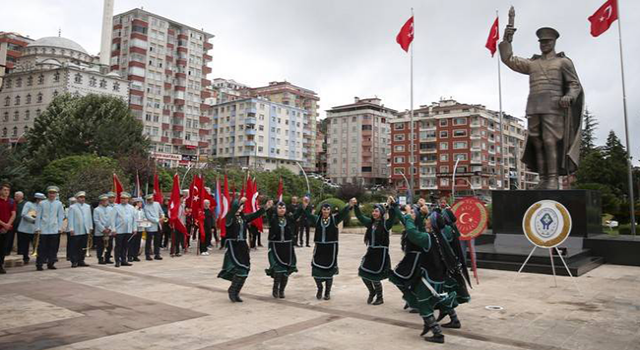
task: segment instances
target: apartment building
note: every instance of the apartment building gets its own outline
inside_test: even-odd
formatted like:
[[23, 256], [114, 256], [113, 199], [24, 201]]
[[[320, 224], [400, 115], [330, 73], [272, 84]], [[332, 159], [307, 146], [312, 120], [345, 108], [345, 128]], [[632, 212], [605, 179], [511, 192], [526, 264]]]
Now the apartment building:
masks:
[[360, 99], [356, 96], [354, 103], [335, 107], [327, 111], [327, 175], [333, 183], [342, 184], [350, 183], [367, 186], [387, 183], [389, 176], [387, 157], [390, 141], [390, 130], [389, 123], [396, 116], [397, 111], [384, 106], [379, 98], [370, 98]]
[[33, 39], [11, 32], [0, 32], [0, 88], [2, 87], [4, 75], [9, 73], [14, 67], [18, 59], [21, 55], [24, 47], [26, 47], [29, 43], [33, 42]]
[[212, 72], [208, 64], [213, 60], [209, 52], [214, 46], [208, 41], [214, 36], [202, 30], [140, 9], [134, 9], [113, 17], [113, 25], [110, 70], [119, 73], [131, 82], [130, 108], [136, 117], [143, 122], [145, 133], [151, 141], [151, 155], [159, 164], [170, 167], [187, 164], [199, 154], [211, 154], [211, 121], [209, 115], [209, 105], [204, 102], [210, 95], [211, 82], [206, 75]]

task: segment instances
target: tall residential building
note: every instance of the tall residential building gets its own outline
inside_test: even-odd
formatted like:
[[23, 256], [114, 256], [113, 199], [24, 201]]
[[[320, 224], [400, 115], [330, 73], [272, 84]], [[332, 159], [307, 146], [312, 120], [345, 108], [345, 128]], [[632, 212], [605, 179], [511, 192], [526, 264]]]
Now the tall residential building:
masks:
[[389, 173], [387, 156], [389, 152], [390, 134], [389, 122], [396, 116], [397, 111], [383, 106], [379, 98], [360, 99], [356, 97], [354, 103], [335, 107], [327, 111], [327, 175], [333, 183], [342, 184], [349, 183], [365, 185], [384, 184], [388, 183]]
[[[448, 99], [414, 110], [414, 175], [414, 191], [425, 197], [432, 196], [449, 196], [454, 189], [457, 196], [467, 195], [490, 196], [490, 190], [509, 188], [509, 174], [519, 172], [520, 186], [528, 188], [535, 179], [535, 174], [526, 171], [524, 164], [519, 161], [519, 153], [524, 145], [525, 129], [523, 122], [519, 119], [512, 117], [503, 117], [504, 137], [508, 146], [502, 181], [500, 177], [501, 169], [500, 164], [503, 154], [499, 131], [499, 113], [487, 109], [483, 106], [464, 104]], [[399, 190], [406, 190], [408, 185], [404, 177], [410, 178], [411, 148], [409, 113], [405, 113], [398, 118], [391, 121], [392, 146], [391, 150], [392, 184]], [[455, 185], [453, 185], [453, 176], [455, 170]]]
[[108, 73], [108, 67], [100, 65], [97, 57], [88, 54], [80, 45], [73, 41], [62, 37], [45, 37], [30, 43], [22, 52], [11, 72], [5, 76], [4, 86], [0, 94], [0, 117], [2, 128], [0, 132], [0, 141], [4, 143], [9, 142], [22, 142], [24, 133], [33, 126], [35, 119], [46, 109], [48, 105], [58, 94], [67, 93], [79, 95], [94, 94], [109, 95], [119, 97], [127, 101], [129, 97], [129, 81], [121, 77], [115, 72]]
[[274, 102], [289, 106], [293, 106], [305, 110], [303, 121], [303, 146], [302, 155], [303, 161], [302, 165], [306, 172], [315, 172], [316, 164], [315, 144], [316, 136], [316, 122], [319, 116], [318, 112], [319, 106], [318, 102], [320, 98], [314, 91], [297, 86], [285, 81], [283, 82], [272, 82], [267, 86], [248, 89], [247, 94], [252, 97], [262, 97]]
[[33, 40], [29, 38], [16, 33], [8, 32], [0, 32], [0, 90], [2, 86], [4, 75], [9, 73], [14, 67], [23, 50], [29, 43], [33, 42]]
[[327, 176], [327, 143], [326, 124], [326, 120], [317, 122], [316, 131], [316, 141], [315, 145], [316, 161], [316, 173], [322, 176]]
[[303, 128], [306, 113], [304, 109], [267, 100], [263, 98], [245, 98], [214, 105], [211, 110], [211, 116], [213, 120], [213, 157], [222, 161], [226, 164], [231, 164], [252, 169], [259, 171], [274, 170], [279, 167], [283, 167], [297, 173], [299, 169], [297, 163], [303, 162], [304, 137]]
[[247, 93], [249, 86], [239, 83], [232, 79], [215, 78], [212, 85], [213, 97], [215, 97], [212, 101], [212, 105], [231, 101], [239, 99], [243, 97], [249, 97]]
[[211, 123], [208, 113], [209, 106], [203, 102], [211, 94], [207, 89], [212, 83], [206, 78], [212, 69], [206, 65], [213, 59], [208, 53], [214, 46], [208, 41], [214, 36], [204, 31], [140, 9], [133, 10], [113, 16], [113, 24], [111, 60], [111, 70], [119, 73], [131, 81], [130, 107], [137, 118], [143, 122], [145, 132], [151, 140], [151, 155], [163, 166], [175, 166], [188, 163], [196, 154], [210, 154]]

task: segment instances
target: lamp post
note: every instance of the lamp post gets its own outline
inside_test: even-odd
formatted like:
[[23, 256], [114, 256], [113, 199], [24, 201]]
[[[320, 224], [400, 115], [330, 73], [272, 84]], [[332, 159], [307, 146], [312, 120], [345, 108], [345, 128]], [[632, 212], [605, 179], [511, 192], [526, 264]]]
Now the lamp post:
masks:
[[451, 202], [452, 200], [452, 203], [455, 198], [455, 184], [456, 180], [455, 178], [456, 172], [460, 159], [461, 158], [457, 158], [455, 163], [454, 165], [452, 177], [452, 193], [451, 198], [452, 196]]

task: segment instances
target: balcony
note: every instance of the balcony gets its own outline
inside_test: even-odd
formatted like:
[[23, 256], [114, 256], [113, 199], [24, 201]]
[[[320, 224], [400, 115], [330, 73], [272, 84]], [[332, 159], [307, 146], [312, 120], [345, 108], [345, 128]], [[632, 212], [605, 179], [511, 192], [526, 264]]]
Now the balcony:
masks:
[[161, 138], [161, 142], [166, 143], [170, 142], [169, 141], [169, 137], [162, 136]]
[[256, 129], [247, 128], [246, 130], [245, 128], [245, 134], [248, 135], [256, 135], [257, 132]]
[[488, 141], [490, 143], [495, 143], [495, 138], [489, 138]]
[[170, 124], [164, 123], [162, 125], [162, 130], [166, 130], [170, 129]]
[[475, 127], [479, 127], [481, 126], [480, 122], [472, 122], [470, 125], [470, 127], [474, 128]]
[[477, 152], [481, 151], [481, 147], [476, 145], [472, 145], [472, 146], [470, 150], [476, 152]]
[[183, 112], [174, 112], [173, 114], [174, 118], [179, 118], [184, 119], [185, 115]]
[[470, 163], [473, 164], [482, 164], [482, 159], [480, 158], [471, 158], [471, 159]]
[[471, 140], [479, 140], [481, 139], [481, 135], [479, 134], [471, 134], [470, 137]]
[[184, 129], [185, 128], [181, 125], [173, 125], [172, 128], [173, 131], [183, 131]]
[[245, 117], [245, 122], [246, 124], [255, 125], [257, 122], [256, 118], [247, 117], [246, 119]]
[[185, 104], [185, 100], [184, 99], [180, 99], [176, 98], [175, 100], [174, 98], [174, 104], [177, 105], [183, 105]]
[[210, 133], [211, 132], [207, 129], [199, 129], [199, 135], [209, 135]]
[[199, 118], [199, 122], [202, 124], [206, 124], [211, 122], [211, 119], [208, 117], [204, 116], [200, 116]]
[[177, 145], [181, 145], [183, 144], [183, 140], [179, 138], [172, 138], [172, 144]]

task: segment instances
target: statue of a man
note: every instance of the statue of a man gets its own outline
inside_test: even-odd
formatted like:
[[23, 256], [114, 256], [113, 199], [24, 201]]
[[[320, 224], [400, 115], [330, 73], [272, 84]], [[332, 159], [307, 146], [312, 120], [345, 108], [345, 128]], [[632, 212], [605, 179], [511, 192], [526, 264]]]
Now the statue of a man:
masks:
[[581, 85], [572, 61], [562, 53], [556, 53], [555, 48], [556, 41], [560, 35], [555, 29], [546, 27], [538, 29], [536, 33], [539, 40], [541, 55], [534, 55], [530, 60], [514, 56], [511, 43], [516, 29], [510, 24], [505, 30], [503, 41], [498, 45], [502, 62], [516, 72], [529, 75], [530, 89], [526, 110], [528, 122], [528, 133], [522, 160], [532, 171], [539, 173], [540, 182], [536, 189], [559, 189], [558, 176], [569, 175], [577, 170], [581, 137], [581, 120], [584, 97]]

